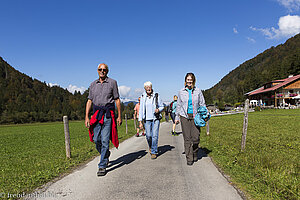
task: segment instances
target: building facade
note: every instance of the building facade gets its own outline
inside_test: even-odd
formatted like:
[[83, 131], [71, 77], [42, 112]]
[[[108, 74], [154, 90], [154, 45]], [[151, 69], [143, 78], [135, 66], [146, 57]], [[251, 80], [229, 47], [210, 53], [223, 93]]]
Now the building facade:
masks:
[[299, 75], [293, 76], [289, 76], [288, 78], [280, 80], [276, 80], [266, 83], [261, 87], [257, 89], [247, 93], [248, 97], [250, 101], [250, 105], [255, 106], [262, 106], [260, 105], [268, 106], [272, 106], [277, 107], [282, 106], [299, 105], [300, 103], [300, 73]]

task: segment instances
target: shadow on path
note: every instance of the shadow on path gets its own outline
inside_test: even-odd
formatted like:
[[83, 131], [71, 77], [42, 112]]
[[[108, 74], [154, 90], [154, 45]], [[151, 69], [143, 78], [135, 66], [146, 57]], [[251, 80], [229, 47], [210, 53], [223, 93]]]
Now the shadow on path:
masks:
[[178, 136], [183, 133], [181, 132], [176, 132], [176, 135], [174, 136]]
[[167, 151], [171, 151], [174, 147], [175, 148], [174, 146], [166, 145], [162, 146], [159, 146], [158, 148], [158, 152], [157, 157], [158, 157], [163, 154], [167, 152]]
[[108, 166], [107, 172], [112, 171], [118, 168], [124, 166], [122, 165], [127, 165], [136, 160], [137, 159], [139, 159], [145, 156], [148, 153], [144, 150], [143, 150], [136, 152], [127, 154], [122, 156], [115, 160], [111, 161], [110, 162]]
[[201, 148], [203, 147], [199, 148], [198, 153], [197, 155], [199, 160], [203, 157], [207, 157], [210, 152], [212, 152], [212, 151], [206, 148]]
[[[198, 149], [198, 153], [197, 154], [198, 160], [199, 160], [204, 157], [207, 157], [210, 152], [212, 152], [212, 151], [206, 148], [202, 148], [202, 147]], [[185, 152], [181, 153], [184, 154], [185, 154]]]

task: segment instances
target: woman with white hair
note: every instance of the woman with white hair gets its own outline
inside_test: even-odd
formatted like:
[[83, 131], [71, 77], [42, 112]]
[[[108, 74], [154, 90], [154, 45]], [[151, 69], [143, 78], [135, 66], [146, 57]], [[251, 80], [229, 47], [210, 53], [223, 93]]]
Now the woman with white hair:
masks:
[[152, 82], [148, 81], [144, 83], [144, 87], [145, 91], [142, 95], [141, 97], [139, 115], [139, 125], [141, 129], [143, 126], [142, 121], [144, 121], [145, 128], [146, 132], [146, 138], [149, 146], [149, 150], [151, 155], [151, 159], [155, 159], [157, 158], [158, 150], [158, 142], [159, 128], [161, 116], [160, 112], [164, 109], [164, 107], [160, 98], [158, 95], [158, 93], [154, 93], [152, 87]]

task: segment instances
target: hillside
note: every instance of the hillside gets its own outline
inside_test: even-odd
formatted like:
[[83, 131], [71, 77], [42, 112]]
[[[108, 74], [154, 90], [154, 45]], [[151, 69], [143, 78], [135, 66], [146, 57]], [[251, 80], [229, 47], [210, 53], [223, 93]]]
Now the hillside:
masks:
[[54, 121], [61, 120], [63, 115], [68, 115], [70, 119], [83, 119], [87, 93], [82, 94], [78, 93], [73, 94], [66, 90], [58, 86], [50, 87], [44, 82], [32, 78], [16, 70], [0, 57], [0, 123], [16, 123], [37, 122]]
[[204, 95], [208, 104], [215, 103], [223, 104], [225, 103], [229, 103], [233, 104], [237, 102], [242, 102], [245, 98], [244, 94], [261, 86], [265, 83], [273, 80], [286, 78], [290, 75], [300, 74], [300, 34], [299, 34], [289, 39], [283, 44], [273, 47], [267, 50], [253, 58], [245, 62], [233, 70], [220, 80], [221, 81], [211, 88], [204, 91]]

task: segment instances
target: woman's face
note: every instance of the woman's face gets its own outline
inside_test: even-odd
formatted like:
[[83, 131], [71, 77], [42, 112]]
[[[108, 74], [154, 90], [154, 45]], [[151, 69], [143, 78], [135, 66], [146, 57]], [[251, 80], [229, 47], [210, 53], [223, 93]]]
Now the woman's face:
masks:
[[146, 85], [145, 90], [147, 94], [147, 95], [151, 95], [152, 91], [152, 87], [151, 86], [147, 86]]
[[193, 87], [193, 80], [191, 76], [188, 76], [186, 79], [186, 84], [189, 88]]

